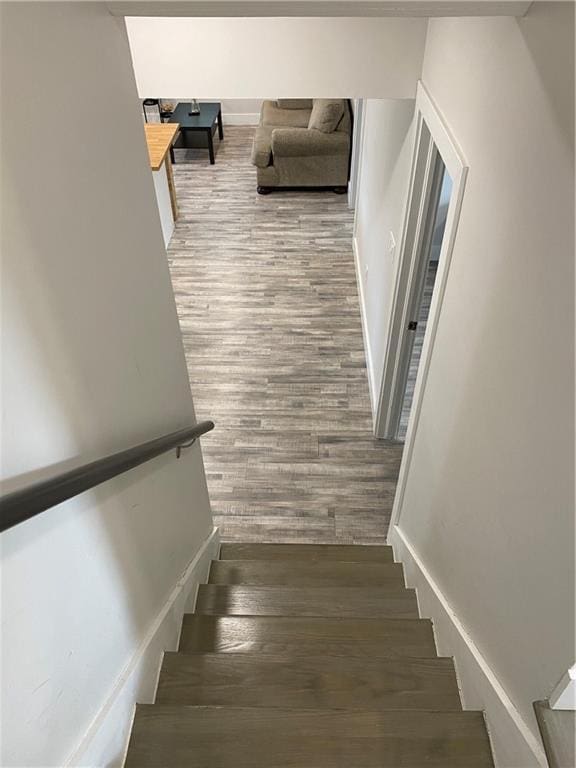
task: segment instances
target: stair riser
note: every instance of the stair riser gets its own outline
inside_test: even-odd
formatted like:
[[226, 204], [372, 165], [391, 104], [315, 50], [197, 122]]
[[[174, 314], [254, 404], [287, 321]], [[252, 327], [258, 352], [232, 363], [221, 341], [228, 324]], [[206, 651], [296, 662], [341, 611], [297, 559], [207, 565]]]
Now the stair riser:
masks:
[[220, 560], [275, 560], [300, 561], [308, 563], [320, 561], [389, 563], [393, 561], [393, 552], [390, 546], [334, 545], [260, 544], [237, 544], [225, 543], [221, 545]]
[[395, 709], [457, 710], [461, 707], [453, 664], [450, 659], [377, 661], [360, 659], [330, 659], [318, 657], [298, 661], [279, 657], [256, 657], [244, 655], [220, 655], [192, 656], [175, 653], [165, 654], [156, 700], [159, 704], [171, 704], [309, 708], [377, 710]]
[[352, 658], [358, 657], [368, 659], [412, 657], [426, 658], [437, 657], [431, 622], [414, 618], [409, 620], [387, 619], [380, 620], [288, 617], [222, 617], [185, 615], [180, 641], [179, 651], [188, 653], [217, 651], [222, 652], [284, 653], [293, 657], [306, 657], [321, 654]]
[[382, 564], [366, 563], [333, 563], [327, 562], [309, 563], [254, 561], [229, 561], [214, 561], [210, 568], [209, 583], [224, 585], [284, 586], [299, 587], [380, 587], [395, 591], [405, 589], [402, 565], [393, 563]]
[[250, 616], [293, 616], [359, 618], [419, 618], [414, 590], [404, 590], [395, 594], [376, 589], [347, 587], [341, 588], [308, 588], [256, 587], [201, 585], [199, 589], [195, 613], [202, 615]]

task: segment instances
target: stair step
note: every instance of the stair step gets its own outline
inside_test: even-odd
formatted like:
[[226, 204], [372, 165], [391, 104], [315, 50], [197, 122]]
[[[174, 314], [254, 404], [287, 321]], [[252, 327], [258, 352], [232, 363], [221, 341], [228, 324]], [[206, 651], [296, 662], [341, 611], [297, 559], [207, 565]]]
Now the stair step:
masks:
[[335, 562], [323, 561], [295, 563], [291, 561], [238, 560], [212, 561], [210, 572], [209, 583], [226, 585], [303, 586], [375, 586], [401, 588], [405, 587], [402, 564], [392, 563], [352, 562]]
[[220, 560], [294, 560], [311, 562], [320, 561], [377, 562], [381, 563], [394, 562], [392, 547], [386, 546], [344, 545], [278, 544], [222, 543], [220, 554]]
[[300, 617], [215, 616], [186, 614], [184, 618], [179, 648], [179, 652], [227, 652], [284, 653], [294, 656], [307, 656], [320, 652], [326, 655], [369, 658], [422, 657], [436, 657], [436, 651], [431, 621], [422, 619], [359, 619]]
[[415, 591], [403, 588], [396, 591], [374, 587], [280, 587], [258, 586], [223, 586], [208, 584], [199, 586], [196, 608], [196, 614], [225, 615], [328, 616], [348, 618], [384, 618], [388, 617], [409, 618], [419, 618]]
[[197, 654], [165, 653], [156, 699], [159, 704], [214, 705], [253, 707], [277, 707], [380, 710], [397, 709], [458, 710], [461, 705], [453, 662], [450, 658], [420, 659], [348, 659], [317, 656], [304, 659], [270, 655], [261, 657], [251, 654]]
[[482, 714], [477, 712], [431, 712], [414, 710], [370, 712], [212, 707], [156, 705], [138, 705], [128, 751], [125, 768], [182, 768], [193, 765], [205, 768], [253, 768], [259, 765], [274, 768], [410, 768], [490, 768], [493, 764]]

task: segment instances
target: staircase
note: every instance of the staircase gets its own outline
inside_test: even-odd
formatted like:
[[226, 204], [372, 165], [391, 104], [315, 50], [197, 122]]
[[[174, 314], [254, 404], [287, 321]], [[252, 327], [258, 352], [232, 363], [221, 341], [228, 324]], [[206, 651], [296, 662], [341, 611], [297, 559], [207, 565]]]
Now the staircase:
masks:
[[391, 548], [383, 546], [222, 544], [220, 560], [212, 563], [208, 585], [200, 585], [195, 613], [184, 617], [179, 650], [164, 655], [155, 704], [137, 707], [125, 768], [365, 768], [483, 768], [494, 765], [482, 713], [462, 710], [452, 659], [437, 657], [431, 623], [419, 617], [415, 591], [405, 588], [402, 566], [394, 563]]

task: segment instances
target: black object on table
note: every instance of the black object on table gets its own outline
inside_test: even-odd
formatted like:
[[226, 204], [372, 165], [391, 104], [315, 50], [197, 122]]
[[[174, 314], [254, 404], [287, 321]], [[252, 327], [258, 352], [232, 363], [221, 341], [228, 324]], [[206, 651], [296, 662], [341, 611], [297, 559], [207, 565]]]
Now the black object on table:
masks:
[[207, 148], [211, 164], [215, 164], [213, 138], [217, 127], [220, 141], [224, 138], [220, 103], [200, 103], [200, 114], [190, 115], [190, 102], [179, 102], [168, 122], [178, 122], [180, 127], [178, 138], [174, 145], [177, 148]]

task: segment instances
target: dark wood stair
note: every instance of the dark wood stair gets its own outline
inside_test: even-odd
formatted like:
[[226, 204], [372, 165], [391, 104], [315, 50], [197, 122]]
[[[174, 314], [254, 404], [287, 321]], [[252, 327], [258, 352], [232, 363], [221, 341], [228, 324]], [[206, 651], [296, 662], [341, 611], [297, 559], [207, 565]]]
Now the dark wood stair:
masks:
[[452, 710], [461, 708], [452, 659], [447, 658], [405, 659], [374, 659], [314, 656], [308, 658], [268, 655], [257, 656], [243, 653], [186, 655], [181, 653], [166, 653], [156, 697], [157, 703], [234, 706], [250, 706], [339, 709], [344, 708], [369, 710], [415, 708], [434, 710]]
[[437, 657], [431, 622], [424, 619], [360, 619], [283, 616], [215, 616], [187, 614], [184, 618], [180, 640], [179, 651], [186, 653], [199, 652], [248, 652], [277, 654], [284, 652], [292, 656], [332, 655], [350, 657], [376, 658], [413, 657], [424, 658]]
[[277, 545], [223, 544], [220, 561], [212, 563], [208, 585], [200, 586], [195, 615], [185, 615], [178, 652], [164, 654], [155, 705], [138, 705], [126, 760], [126, 768], [377, 768], [487, 768], [494, 765], [482, 712], [462, 712], [453, 661], [437, 657], [430, 621], [419, 618], [415, 593], [405, 588], [401, 566], [393, 563], [391, 548], [336, 545]]
[[393, 563], [393, 555], [391, 547], [385, 546], [342, 545], [284, 544], [250, 544], [222, 543], [219, 561], [230, 560], [262, 560], [275, 562], [279, 559], [286, 561], [310, 562], [314, 561], [327, 562], [362, 562]]
[[403, 590], [405, 585], [401, 564], [391, 563], [318, 561], [306, 562], [299, 562], [296, 569], [293, 561], [230, 560], [228, 561], [214, 561], [211, 566], [209, 582], [216, 585], [231, 585], [313, 587], [382, 587], [386, 586]]
[[239, 586], [224, 586], [210, 584], [199, 586], [196, 610], [198, 614], [220, 615], [260, 615], [359, 618], [418, 618], [418, 608], [414, 591], [402, 588], [356, 587], [315, 587]]

